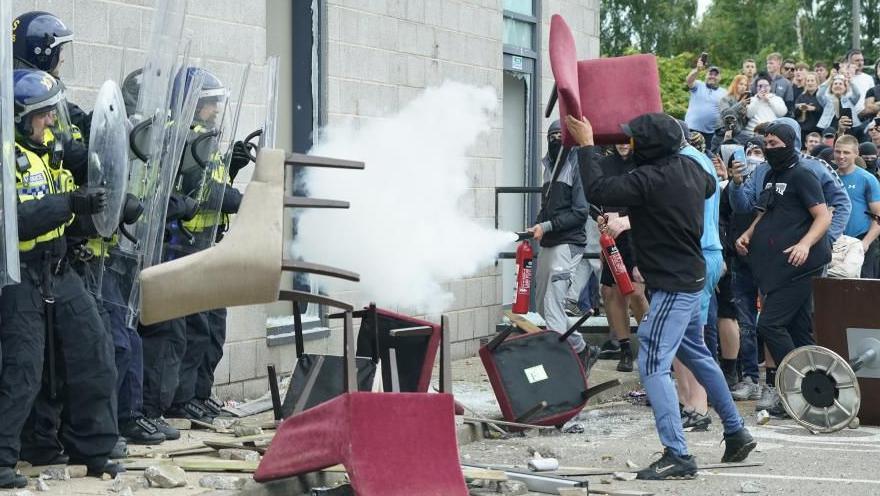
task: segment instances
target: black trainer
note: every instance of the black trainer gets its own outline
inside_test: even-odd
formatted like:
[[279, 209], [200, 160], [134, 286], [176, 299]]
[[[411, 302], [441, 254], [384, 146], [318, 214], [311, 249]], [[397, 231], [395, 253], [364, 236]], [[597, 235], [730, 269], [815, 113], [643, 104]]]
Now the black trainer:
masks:
[[225, 405], [219, 401], [212, 398], [205, 398], [203, 399], [197, 399], [197, 400], [210, 416], [215, 417], [222, 416], [224, 413], [222, 409]]
[[578, 355], [582, 362], [584, 366], [586, 376], [589, 377], [591, 370], [597, 361], [598, 360], [599, 348], [598, 346], [588, 344]]
[[166, 440], [176, 440], [180, 438], [180, 434], [179, 430], [175, 428], [168, 424], [164, 417], [156, 417], [158, 418], [148, 419], [158, 430], [160, 432], [165, 435]]
[[704, 414], [700, 414], [695, 411], [684, 411], [685, 415], [682, 420], [682, 428], [687, 431], [707, 431], [712, 422], [712, 420], [708, 413]]
[[617, 371], [624, 372], [633, 372], [633, 357], [631, 349], [628, 347], [621, 349], [620, 358], [617, 367]]
[[695, 459], [692, 455], [682, 456], [676, 456], [670, 449], [666, 448], [661, 458], [653, 463], [648, 467], [637, 472], [636, 478], [642, 480], [694, 479], [697, 473], [697, 467]]
[[170, 418], [179, 418], [193, 420], [209, 424], [213, 423], [213, 417], [207, 412], [202, 404], [198, 400], [194, 399], [186, 403], [182, 404], [174, 404], [166, 412], [165, 417]]
[[28, 481], [27, 477], [16, 473], [15, 469], [7, 467], [0, 467], [0, 489], [6, 489], [23, 488], [28, 485]]
[[105, 461], [107, 462], [94, 464], [95, 465], [86, 464], [87, 468], [87, 475], [91, 477], [102, 478], [105, 474], [110, 476], [111, 478], [115, 478], [118, 474], [127, 472], [123, 465], [112, 461]]
[[722, 463], [737, 462], [741, 462], [745, 460], [749, 454], [757, 445], [757, 443], [746, 428], [744, 427], [732, 435], [725, 434], [723, 438], [725, 445], [725, 451], [721, 460]]
[[564, 306], [565, 312], [567, 316], [572, 317], [583, 317], [584, 313], [577, 304], [577, 303], [570, 300], [566, 300]]
[[607, 360], [620, 359], [621, 350], [619, 343], [612, 340], [608, 340], [602, 344], [601, 349], [599, 355], [599, 359]]
[[151, 422], [143, 416], [124, 423], [119, 426], [120, 435], [124, 437], [128, 443], [142, 445], [155, 445], [160, 444], [166, 440], [166, 436]]

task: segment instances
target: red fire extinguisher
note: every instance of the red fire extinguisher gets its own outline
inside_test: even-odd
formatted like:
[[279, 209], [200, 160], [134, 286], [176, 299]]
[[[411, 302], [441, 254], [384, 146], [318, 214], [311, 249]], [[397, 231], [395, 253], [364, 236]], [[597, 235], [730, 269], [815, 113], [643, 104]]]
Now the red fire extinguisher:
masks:
[[512, 313], [523, 314], [528, 313], [530, 304], [530, 295], [534, 254], [528, 239], [532, 233], [518, 233], [518, 237], [521, 241], [516, 251], [516, 274], [514, 300], [512, 307]]
[[625, 265], [614, 240], [607, 232], [601, 232], [599, 240], [602, 250], [602, 254], [612, 273], [619, 291], [624, 296], [634, 293], [634, 289]]

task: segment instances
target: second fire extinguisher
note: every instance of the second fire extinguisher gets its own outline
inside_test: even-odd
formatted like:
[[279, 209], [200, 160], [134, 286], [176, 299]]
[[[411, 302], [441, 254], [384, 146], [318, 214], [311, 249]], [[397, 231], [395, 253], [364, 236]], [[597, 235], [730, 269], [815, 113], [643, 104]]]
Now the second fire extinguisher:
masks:
[[534, 254], [529, 239], [533, 237], [533, 233], [529, 232], [516, 233], [520, 242], [516, 252], [516, 261], [514, 299], [512, 306], [512, 313], [523, 314], [528, 313], [530, 304], [530, 296], [532, 277], [533, 262]]
[[607, 264], [610, 269], [620, 293], [625, 296], [635, 292], [625, 264], [613, 238], [606, 231], [600, 234], [599, 242], [602, 249], [602, 254]]

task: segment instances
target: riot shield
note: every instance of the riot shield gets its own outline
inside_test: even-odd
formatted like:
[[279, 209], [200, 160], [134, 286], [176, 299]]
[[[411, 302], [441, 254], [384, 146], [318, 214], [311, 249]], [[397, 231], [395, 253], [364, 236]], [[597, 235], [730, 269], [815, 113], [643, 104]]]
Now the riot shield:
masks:
[[[129, 139], [130, 154], [127, 195], [139, 202], [142, 212], [134, 222], [120, 224], [118, 242], [111, 250], [105, 269], [118, 282], [119, 294], [104, 297], [104, 302], [126, 308], [128, 326], [136, 326], [139, 309], [138, 277], [141, 269], [155, 263], [156, 239], [160, 241], [170, 188], [162, 184], [166, 169], [176, 169], [177, 160], [169, 160], [181, 127], [188, 128], [188, 120], [184, 123], [172, 120], [175, 113], [180, 113], [187, 95], [179, 95], [177, 109], [173, 104], [171, 96], [174, 77], [178, 68], [186, 1], [157, 0], [152, 25], [149, 49], [144, 67], [125, 79], [125, 101], [130, 124]], [[184, 63], [188, 60], [188, 44], [183, 54]]]
[[259, 143], [259, 147], [274, 148], [277, 134], [277, 111], [278, 93], [280, 81], [280, 62], [278, 56], [270, 56], [268, 60], [266, 78], [266, 115]]
[[[230, 180], [229, 172], [232, 144], [236, 135], [239, 117], [250, 68], [249, 63], [244, 68], [237, 81], [226, 87], [238, 89], [235, 99], [225, 101], [219, 117], [215, 119], [213, 127], [207, 126], [197, 117], [193, 124], [181, 162], [181, 169], [176, 181], [176, 190], [194, 199], [198, 204], [198, 209], [194, 218], [173, 225], [166, 253], [165, 259], [169, 260], [207, 249], [215, 243], [220, 226], [228, 226], [228, 216], [222, 213], [223, 198]], [[222, 154], [220, 150], [226, 143], [226, 151]], [[196, 129], [205, 126], [200, 132]]]
[[[17, 226], [17, 194], [15, 189], [16, 181], [13, 168], [15, 131], [14, 126], [14, 101], [12, 77], [13, 66], [12, 43], [0, 43], [0, 167], [0, 222], [0, 287], [20, 281], [20, 274]], [[0, 40], [12, 40], [12, 2], [0, 2]]]
[[125, 109], [120, 89], [115, 82], [107, 80], [100, 89], [94, 107], [91, 123], [91, 131], [89, 140], [88, 186], [105, 188], [107, 195], [107, 207], [103, 212], [93, 215], [92, 219], [98, 233], [102, 238], [108, 238], [116, 231], [126, 196], [129, 171], [128, 152], [129, 148]]

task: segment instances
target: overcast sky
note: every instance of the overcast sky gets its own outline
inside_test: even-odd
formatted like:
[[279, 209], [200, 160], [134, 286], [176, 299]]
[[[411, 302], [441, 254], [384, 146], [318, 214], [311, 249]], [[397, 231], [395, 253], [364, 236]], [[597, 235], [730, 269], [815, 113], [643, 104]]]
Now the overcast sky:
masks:
[[702, 16], [702, 15], [711, 3], [712, 0], [697, 0], [697, 16], [698, 18]]

